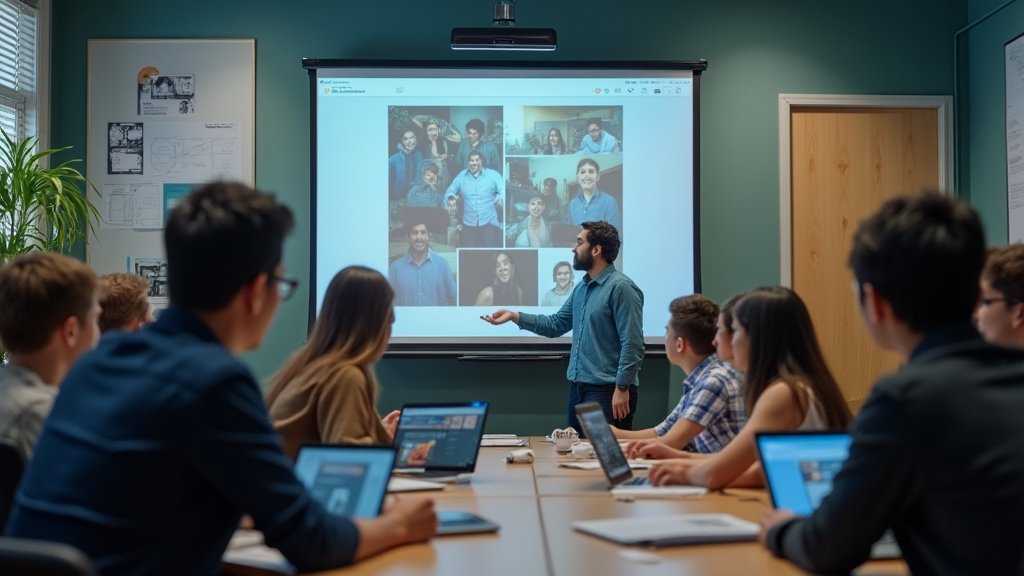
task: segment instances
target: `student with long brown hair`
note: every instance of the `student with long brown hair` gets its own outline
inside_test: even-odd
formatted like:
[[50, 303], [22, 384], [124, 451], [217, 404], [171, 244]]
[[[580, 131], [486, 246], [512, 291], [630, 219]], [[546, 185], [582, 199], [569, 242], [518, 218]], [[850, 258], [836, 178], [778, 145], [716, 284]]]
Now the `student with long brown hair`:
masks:
[[750, 415], [747, 423], [736, 437], [720, 452], [704, 457], [685, 455], [655, 465], [648, 474], [653, 484], [694, 484], [716, 489], [726, 486], [761, 486], [763, 482], [757, 462], [754, 438], [757, 431], [839, 429], [847, 427], [853, 418], [827, 365], [817, 340], [809, 313], [804, 303], [792, 290], [782, 287], [763, 287], [750, 292], [740, 300], [734, 311], [732, 343], [735, 365], [744, 372], [744, 403]]
[[291, 356], [272, 378], [267, 400], [272, 423], [282, 437], [286, 454], [294, 459], [300, 446], [307, 443], [391, 444], [398, 415], [397, 410], [382, 419], [376, 409], [379, 387], [373, 367], [385, 352], [391, 333], [394, 293], [386, 278], [375, 270], [361, 266], [350, 266], [337, 273], [328, 286], [320, 312], [306, 345]]

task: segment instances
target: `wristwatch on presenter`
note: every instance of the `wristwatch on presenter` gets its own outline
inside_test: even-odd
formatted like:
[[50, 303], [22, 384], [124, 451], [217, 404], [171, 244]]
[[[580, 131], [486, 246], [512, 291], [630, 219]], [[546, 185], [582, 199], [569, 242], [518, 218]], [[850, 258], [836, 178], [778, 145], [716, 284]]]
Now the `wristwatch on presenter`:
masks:
[[616, 384], [616, 386], [617, 390], [624, 391], [628, 390], [629, 386], [628, 384], [622, 385]]

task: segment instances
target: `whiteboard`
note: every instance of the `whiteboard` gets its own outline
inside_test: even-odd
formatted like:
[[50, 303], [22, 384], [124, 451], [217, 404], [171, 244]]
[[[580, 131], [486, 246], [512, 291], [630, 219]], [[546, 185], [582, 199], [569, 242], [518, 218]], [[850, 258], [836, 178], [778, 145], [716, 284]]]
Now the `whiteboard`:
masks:
[[88, 125], [86, 170], [88, 179], [102, 195], [90, 191], [90, 198], [104, 216], [87, 248], [87, 260], [98, 273], [132, 271], [134, 261], [145, 263], [148, 271], [158, 270], [164, 255], [162, 240], [163, 223], [171, 207], [194, 186], [214, 179], [237, 180], [254, 186], [255, 39], [91, 39], [88, 44]]
[[1008, 224], [1008, 243], [1024, 243], [1024, 34], [1005, 44], [1006, 126], [1007, 178]]

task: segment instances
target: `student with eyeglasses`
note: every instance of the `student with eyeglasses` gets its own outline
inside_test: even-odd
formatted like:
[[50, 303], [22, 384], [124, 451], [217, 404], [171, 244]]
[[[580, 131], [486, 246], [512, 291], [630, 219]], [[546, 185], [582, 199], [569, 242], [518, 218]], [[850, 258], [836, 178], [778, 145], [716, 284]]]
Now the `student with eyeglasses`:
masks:
[[991, 342], [1024, 349], [1024, 245], [1018, 244], [990, 250], [987, 260], [980, 279], [980, 294], [976, 311], [977, 327], [985, 339]]
[[83, 357], [66, 377], [25, 475], [6, 529], [9, 536], [69, 543], [87, 553], [102, 574], [219, 574], [223, 551], [243, 515], [248, 514], [268, 545], [278, 549], [299, 572], [323, 570], [345, 565], [393, 546], [425, 540], [435, 533], [437, 521], [430, 499], [394, 500], [377, 518], [356, 520], [328, 514], [309, 494], [296, 477], [267, 414], [258, 382], [237, 356], [259, 346], [282, 300], [293, 294], [298, 282], [283, 276], [282, 243], [294, 225], [291, 211], [272, 197], [242, 184], [217, 182], [196, 189], [172, 211], [164, 232], [171, 306], [155, 322], [137, 331], [104, 337], [96, 351]]

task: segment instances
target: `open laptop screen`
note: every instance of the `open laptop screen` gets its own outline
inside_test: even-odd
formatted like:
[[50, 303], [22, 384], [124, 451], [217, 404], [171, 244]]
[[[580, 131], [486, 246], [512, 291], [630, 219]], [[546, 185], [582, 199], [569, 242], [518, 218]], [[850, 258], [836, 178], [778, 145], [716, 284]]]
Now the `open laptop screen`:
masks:
[[632, 477], [632, 473], [629, 464], [610, 427], [600, 406], [593, 402], [579, 404], [575, 407], [577, 418], [593, 447], [597, 458], [610, 483], [614, 486]]
[[433, 470], [449, 470], [455, 472], [470, 472], [474, 470], [489, 403], [482, 401], [458, 404], [410, 404], [403, 407], [395, 435], [395, 446], [398, 451], [397, 466]]
[[355, 518], [373, 518], [379, 514], [385, 496], [395, 457], [395, 449], [389, 446], [309, 445], [305, 445], [300, 448], [295, 466], [295, 473], [314, 499], [321, 503], [330, 514]]
[[759, 433], [756, 438], [763, 469], [774, 507], [792, 510], [797, 514], [806, 516], [811, 514], [832, 489], [832, 481], [846, 459], [851, 441], [850, 434], [839, 432], [782, 433]]

